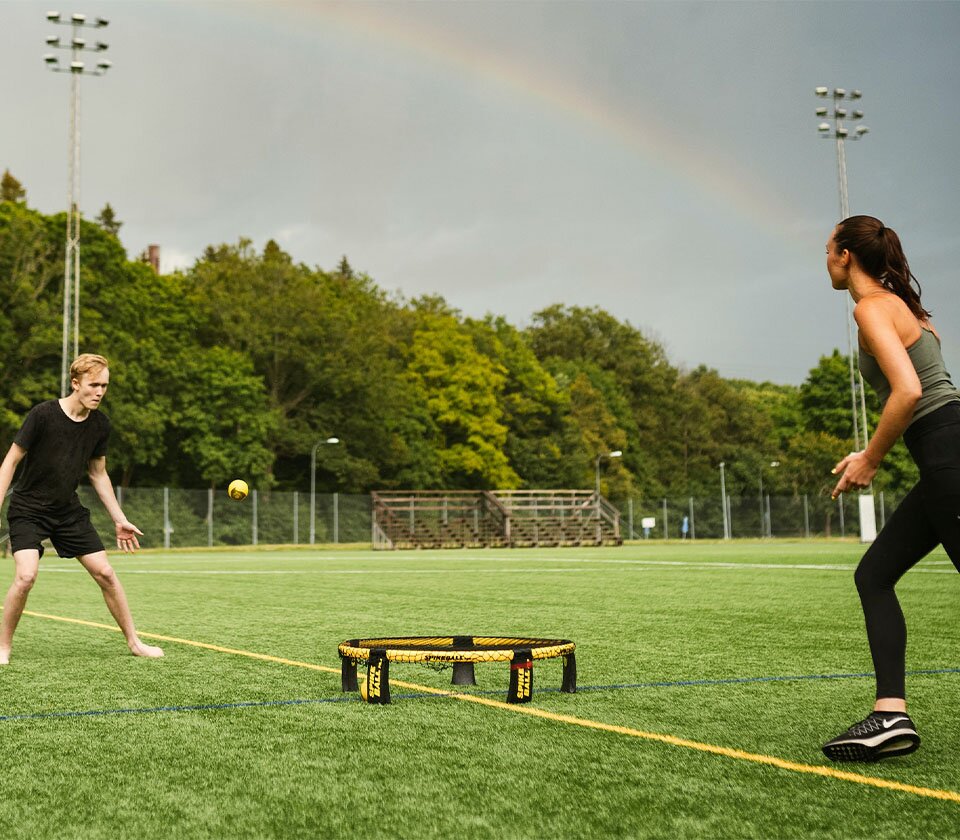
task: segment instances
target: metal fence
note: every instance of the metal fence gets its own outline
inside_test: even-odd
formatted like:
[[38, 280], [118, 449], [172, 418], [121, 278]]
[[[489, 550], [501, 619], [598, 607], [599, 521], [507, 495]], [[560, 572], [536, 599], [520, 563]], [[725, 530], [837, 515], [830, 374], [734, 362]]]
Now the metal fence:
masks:
[[[232, 501], [221, 491], [166, 488], [117, 488], [116, 493], [127, 517], [143, 531], [141, 546], [173, 548], [279, 544], [297, 545], [371, 542], [372, 509], [370, 495], [316, 494], [311, 505], [310, 493], [253, 491], [243, 502]], [[638, 497], [611, 501], [621, 511], [621, 533], [625, 539], [723, 539], [725, 534], [731, 538], [859, 537], [859, 496], [845, 493], [835, 501], [823, 496], [726, 497], [726, 527], [719, 493], [716, 499], [699, 497], [650, 499]], [[114, 526], [90, 486], [79, 487], [80, 501], [91, 510], [93, 521], [109, 547]], [[877, 526], [881, 528], [901, 497], [880, 492], [874, 496]]]
[[[317, 494], [312, 505], [310, 493], [253, 490], [245, 500], [239, 502], [229, 499], [223, 491], [164, 488], [118, 488], [117, 496], [128, 519], [145, 533], [140, 542], [143, 547], [186, 547], [275, 544], [306, 545], [313, 543], [369, 543], [371, 539], [371, 505], [369, 495]], [[109, 537], [113, 532], [113, 524], [90, 486], [81, 486], [78, 490], [81, 502], [91, 510], [93, 522], [109, 546]]]
[[[701, 497], [613, 500], [622, 513], [621, 530], [625, 539], [701, 539], [752, 538], [859, 537], [859, 495], [844, 493], [835, 500], [819, 495], [781, 496], [758, 496], [726, 497], [726, 524], [720, 494], [714, 500]], [[881, 492], [874, 495], [877, 528], [881, 528], [902, 497]]]

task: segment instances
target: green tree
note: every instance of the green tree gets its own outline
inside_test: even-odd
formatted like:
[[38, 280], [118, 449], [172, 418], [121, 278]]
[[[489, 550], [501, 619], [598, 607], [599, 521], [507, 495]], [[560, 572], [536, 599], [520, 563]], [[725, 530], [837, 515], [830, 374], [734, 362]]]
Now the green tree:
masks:
[[[595, 467], [597, 456], [616, 450], [624, 451], [628, 445], [628, 435], [609, 406], [607, 395], [591, 381], [591, 377], [582, 369], [573, 375], [569, 385], [570, 419], [566, 437], [571, 443], [572, 460], [579, 473], [575, 487], [592, 489], [595, 482]], [[610, 459], [605, 462], [601, 480], [601, 494], [621, 498], [631, 495], [631, 482], [629, 472], [623, 465], [623, 459]]]
[[116, 238], [123, 223], [118, 220], [111, 205], [108, 202], [102, 209], [96, 219], [96, 223], [105, 231]]
[[402, 374], [412, 329], [409, 318], [365, 276], [350, 270], [330, 274], [298, 264], [273, 241], [258, 255], [247, 239], [237, 244], [211, 247], [185, 277], [187, 296], [198, 316], [196, 333], [203, 346], [225, 346], [250, 359], [255, 372], [263, 378], [277, 427], [268, 444], [274, 456], [270, 474], [279, 486], [304, 486], [309, 479], [309, 454], [316, 441], [334, 435], [343, 440], [318, 473], [318, 488], [357, 492], [377, 486], [422, 485], [440, 475], [423, 441], [430, 438], [429, 417]]
[[6, 169], [0, 181], [0, 201], [21, 204], [25, 203], [26, 195], [26, 191], [18, 180]]
[[837, 477], [831, 474], [831, 470], [845, 453], [843, 441], [825, 432], [803, 431], [793, 437], [790, 441], [781, 465], [781, 478], [790, 482], [796, 495], [810, 494], [823, 496], [828, 495], [836, 484]]
[[[825, 447], [832, 441], [834, 449], [830, 468], [854, 447], [851, 397], [848, 358], [835, 349], [831, 355], [822, 357], [800, 388], [800, 402], [803, 426], [808, 431], [827, 435], [819, 443]], [[919, 479], [917, 469], [904, 443], [900, 439], [886, 456], [872, 486], [877, 491], [889, 489], [903, 493]], [[876, 428], [880, 416], [880, 405], [875, 393], [869, 386], [864, 393], [866, 407], [868, 431]]]
[[0, 352], [5, 363], [0, 367], [0, 437], [5, 451], [29, 407], [58, 393], [61, 360], [62, 306], [60, 300], [63, 272], [62, 227], [57, 224], [63, 217], [46, 217], [14, 202], [0, 202]]
[[270, 406], [277, 418], [277, 432], [271, 443], [273, 458], [297, 451], [297, 415], [315, 393], [318, 376], [318, 355], [312, 349], [322, 346], [327, 318], [322, 292], [305, 267], [295, 265], [273, 240], [268, 242], [262, 255], [255, 253], [249, 240], [241, 239], [237, 245], [211, 247], [184, 277], [185, 291], [192, 308], [198, 313], [197, 336], [203, 346], [225, 346], [249, 360], [266, 385]]
[[[658, 495], [674, 485], [679, 457], [677, 440], [672, 431], [677, 371], [668, 362], [663, 348], [630, 325], [597, 308], [567, 307], [556, 305], [537, 313], [525, 334], [537, 355], [563, 388], [569, 388], [581, 371], [586, 374], [594, 388], [603, 394], [608, 408], [616, 418], [618, 427], [626, 433], [626, 443], [621, 448], [624, 454], [619, 465], [632, 477], [637, 487]], [[575, 370], [564, 363], [573, 363]]]
[[469, 331], [461, 326], [451, 314], [435, 311], [431, 301], [423, 301], [419, 313], [418, 323], [408, 353], [406, 376], [411, 385], [424, 394], [435, 437], [433, 441], [443, 487], [507, 489], [519, 486], [521, 480], [510, 465], [504, 451], [508, 433], [500, 403], [507, 373], [503, 366], [479, 352]]
[[275, 426], [275, 419], [269, 408], [267, 396], [262, 379], [255, 374], [250, 360], [227, 348], [215, 347], [183, 354], [177, 367], [175, 378], [180, 384], [175, 407], [177, 444], [190, 466], [181, 477], [190, 483], [197, 478], [212, 487], [225, 484], [232, 478], [240, 476], [264, 479], [272, 463], [272, 454], [267, 446]]
[[800, 399], [800, 390], [798, 386], [776, 384], [768, 382], [757, 383], [747, 380], [736, 379], [728, 380], [739, 396], [754, 409], [769, 419], [770, 438], [764, 442], [769, 455], [773, 457], [785, 451], [790, 440], [805, 428]]
[[716, 484], [718, 464], [722, 461], [727, 464], [728, 491], [734, 494], [753, 491], [759, 484], [759, 472], [773, 460], [778, 460], [780, 452], [771, 419], [763, 402], [749, 398], [742, 384], [723, 378], [714, 370], [701, 366], [686, 374], [679, 380], [674, 418], [675, 434], [681, 441], [682, 459], [679, 468], [686, 483], [684, 494], [695, 495], [713, 490]]
[[520, 331], [501, 317], [489, 316], [481, 321], [467, 319], [465, 326], [472, 333], [477, 349], [504, 371], [505, 379], [500, 395], [500, 406], [507, 433], [504, 449], [511, 466], [528, 488], [578, 486], [582, 470], [574, 469], [570, 457], [568, 435], [569, 395], [562, 391], [554, 378], [540, 362]]
[[807, 378], [800, 388], [800, 403], [804, 428], [810, 431], [826, 433], [836, 438], [853, 442], [852, 407], [848, 357], [842, 355], [836, 348], [831, 355], [821, 357], [817, 366], [810, 371]]
[[127, 485], [135, 478], [166, 483], [180, 475], [180, 450], [170, 450], [171, 432], [176, 420], [176, 397], [182, 384], [176, 376], [182, 357], [197, 345], [191, 308], [185, 298], [181, 276], [158, 276], [147, 265], [129, 261], [120, 241], [94, 223], [82, 222], [83, 260], [81, 270], [80, 352], [99, 352], [111, 361], [111, 387], [103, 407], [114, 426], [108, 463], [119, 476], [119, 483]]

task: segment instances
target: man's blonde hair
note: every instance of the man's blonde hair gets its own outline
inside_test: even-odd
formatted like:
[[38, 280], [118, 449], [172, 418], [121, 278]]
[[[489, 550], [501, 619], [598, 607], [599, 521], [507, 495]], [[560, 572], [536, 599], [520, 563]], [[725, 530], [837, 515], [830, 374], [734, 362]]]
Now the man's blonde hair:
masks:
[[96, 372], [109, 367], [108, 361], [105, 357], [95, 354], [86, 353], [78, 356], [72, 363], [70, 369], [70, 380], [82, 381], [82, 376]]

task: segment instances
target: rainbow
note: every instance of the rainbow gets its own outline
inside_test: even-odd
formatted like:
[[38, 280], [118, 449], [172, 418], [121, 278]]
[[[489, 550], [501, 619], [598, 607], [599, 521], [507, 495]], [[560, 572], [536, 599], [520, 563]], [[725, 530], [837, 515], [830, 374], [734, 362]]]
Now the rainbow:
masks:
[[780, 197], [765, 189], [741, 163], [693, 151], [674, 127], [648, 113], [639, 118], [597, 98], [592, 91], [537, 72], [536, 68], [484, 50], [461, 36], [368, 5], [361, 3], [268, 2], [260, 4], [243, 4], [235, 8], [257, 16], [262, 24], [277, 24], [279, 16], [293, 17], [301, 27], [305, 16], [320, 18], [325, 29], [337, 29], [350, 37], [381, 42], [407, 53], [417, 61], [433, 63], [444, 72], [496, 85], [506, 93], [538, 104], [545, 112], [588, 127], [637, 156], [654, 169], [666, 170], [689, 186], [692, 191], [727, 212], [733, 210], [760, 227], [793, 244], [791, 233], [798, 225], [798, 212], [784, 204]]

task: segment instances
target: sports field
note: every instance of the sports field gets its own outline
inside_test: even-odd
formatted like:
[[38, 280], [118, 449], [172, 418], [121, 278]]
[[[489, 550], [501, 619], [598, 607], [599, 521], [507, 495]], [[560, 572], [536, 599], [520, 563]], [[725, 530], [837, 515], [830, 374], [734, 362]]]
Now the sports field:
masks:
[[[872, 699], [871, 668], [851, 573], [861, 550], [855, 543], [774, 541], [730, 544], [645, 544], [606, 549], [377, 553], [365, 550], [271, 550], [144, 553], [114, 558], [145, 639], [164, 639], [165, 659], [150, 662], [129, 657], [94, 584], [76, 564], [47, 555], [17, 635], [12, 665], [0, 670], [0, 740], [4, 765], [0, 825], [3, 837], [752, 837], [960, 837], [960, 655], [960, 583], [946, 556], [937, 552], [906, 577], [899, 588], [910, 628], [908, 692], [924, 745], [912, 756], [874, 765], [832, 765], [820, 754], [819, 744], [864, 715]], [[337, 644], [358, 636], [455, 634], [567, 637], [577, 643], [579, 693], [561, 695], [559, 660], [535, 663], [533, 703], [519, 707], [505, 704], [508, 665], [477, 665], [478, 686], [467, 696], [442, 696], [426, 689], [450, 689], [450, 671], [391, 664], [392, 705], [377, 707], [341, 693]]]

